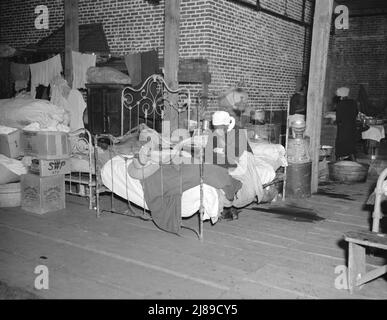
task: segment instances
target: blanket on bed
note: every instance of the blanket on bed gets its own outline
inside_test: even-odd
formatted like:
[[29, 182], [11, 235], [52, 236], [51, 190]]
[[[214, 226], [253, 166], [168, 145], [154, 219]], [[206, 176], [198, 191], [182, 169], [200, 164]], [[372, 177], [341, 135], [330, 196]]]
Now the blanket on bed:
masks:
[[[200, 165], [184, 164], [180, 166], [171, 164], [162, 165], [153, 175], [142, 181], [144, 196], [152, 215], [152, 219], [159, 228], [172, 233], [179, 234], [181, 227], [181, 196], [183, 192], [200, 184]], [[238, 190], [242, 187], [242, 183], [229, 175], [226, 169], [215, 165], [205, 164], [203, 172], [204, 183], [224, 191], [227, 199], [232, 200]]]

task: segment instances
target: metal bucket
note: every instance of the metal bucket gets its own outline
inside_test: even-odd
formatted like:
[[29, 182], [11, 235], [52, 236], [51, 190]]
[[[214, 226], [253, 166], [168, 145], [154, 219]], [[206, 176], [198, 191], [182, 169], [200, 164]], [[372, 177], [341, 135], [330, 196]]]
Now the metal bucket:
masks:
[[312, 163], [308, 161], [307, 163], [291, 164], [287, 167], [286, 172], [286, 198], [294, 198], [296, 199], [301, 198], [306, 198], [311, 196], [311, 179]]
[[329, 166], [329, 175], [331, 180], [345, 183], [354, 182], [366, 182], [369, 168], [369, 165], [350, 161], [338, 161], [340, 162], [330, 163]]

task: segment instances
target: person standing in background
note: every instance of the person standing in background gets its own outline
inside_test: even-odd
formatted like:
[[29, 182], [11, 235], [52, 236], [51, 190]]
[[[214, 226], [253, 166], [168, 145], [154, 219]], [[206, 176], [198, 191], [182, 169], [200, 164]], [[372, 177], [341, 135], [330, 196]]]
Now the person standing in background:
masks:
[[307, 100], [306, 94], [307, 90], [307, 85], [305, 81], [304, 82], [304, 77], [297, 77], [297, 89], [296, 93], [294, 93], [290, 100], [289, 113], [289, 115], [294, 115], [296, 114], [306, 116]]
[[252, 108], [248, 106], [248, 94], [243, 88], [233, 87], [228, 90], [224, 93], [218, 97], [218, 103], [219, 109], [227, 111], [230, 115], [234, 117], [236, 121], [236, 125], [239, 127], [243, 127], [250, 122], [250, 112]]
[[307, 99], [306, 95], [307, 91], [307, 85], [304, 77], [299, 75], [296, 79], [296, 91], [290, 99], [289, 106], [289, 117], [288, 122], [290, 126], [293, 121], [299, 120], [303, 120], [305, 121], [307, 105]]
[[347, 160], [356, 161], [356, 120], [358, 113], [357, 103], [352, 99], [348, 99], [349, 92], [349, 88], [343, 87], [337, 89], [336, 93], [338, 100], [336, 107], [336, 120], [337, 126], [336, 149], [336, 157], [338, 161]]

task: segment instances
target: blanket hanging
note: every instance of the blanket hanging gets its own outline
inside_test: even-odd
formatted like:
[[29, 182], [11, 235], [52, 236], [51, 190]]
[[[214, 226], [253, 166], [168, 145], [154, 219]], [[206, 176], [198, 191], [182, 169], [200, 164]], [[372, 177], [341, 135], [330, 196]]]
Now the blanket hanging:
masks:
[[53, 79], [57, 76], [60, 75], [63, 70], [61, 60], [60, 54], [59, 54], [45, 61], [33, 64], [30, 64], [31, 76], [31, 95], [34, 99], [36, 95], [36, 87], [40, 85], [48, 86]]
[[73, 78], [72, 88], [75, 89], [86, 88], [85, 83], [87, 82], [87, 78], [86, 74], [88, 69], [91, 67], [95, 67], [96, 63], [96, 55], [92, 54], [83, 54], [78, 52], [72, 51]]

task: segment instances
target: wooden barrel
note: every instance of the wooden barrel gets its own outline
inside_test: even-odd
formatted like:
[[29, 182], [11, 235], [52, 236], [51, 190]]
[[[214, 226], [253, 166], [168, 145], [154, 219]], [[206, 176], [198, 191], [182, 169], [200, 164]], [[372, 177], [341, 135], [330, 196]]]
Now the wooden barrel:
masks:
[[21, 190], [20, 183], [10, 183], [8, 184], [0, 185], [0, 207], [17, 207], [21, 205]]
[[350, 161], [338, 161], [340, 162], [330, 163], [329, 166], [329, 175], [331, 180], [341, 182], [362, 182], [366, 181], [368, 173], [369, 165]]
[[312, 165], [311, 161], [306, 163], [301, 163], [297, 164], [295, 163], [289, 164], [286, 170], [286, 198], [292, 198], [296, 199], [301, 198], [306, 198], [311, 196], [311, 175]]

